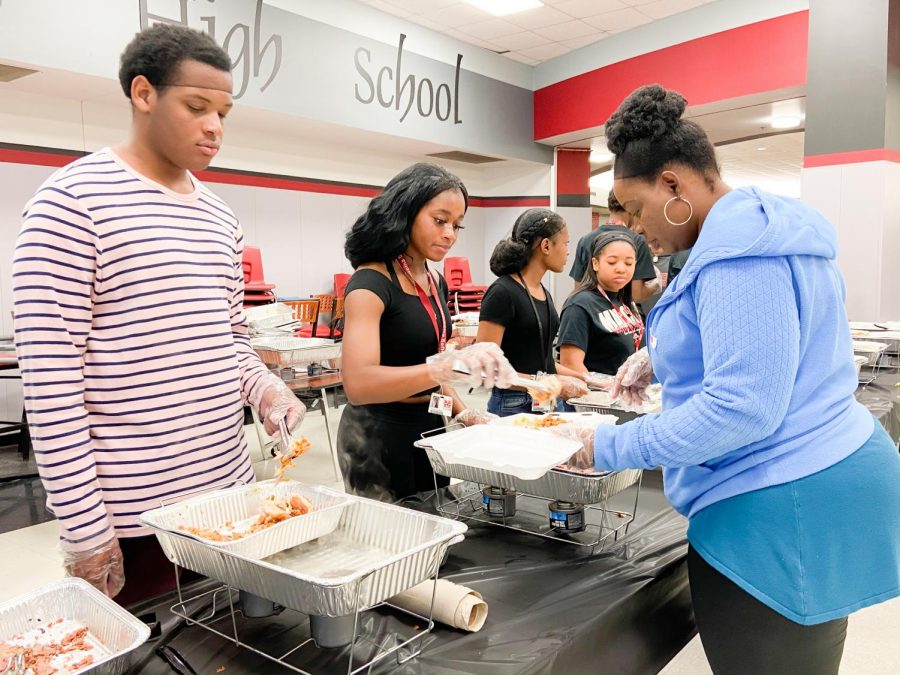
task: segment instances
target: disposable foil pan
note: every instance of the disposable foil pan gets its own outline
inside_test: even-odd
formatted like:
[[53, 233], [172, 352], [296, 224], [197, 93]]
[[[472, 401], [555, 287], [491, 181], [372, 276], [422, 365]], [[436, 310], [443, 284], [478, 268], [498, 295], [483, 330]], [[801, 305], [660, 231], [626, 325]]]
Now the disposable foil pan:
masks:
[[[181, 502], [149, 511], [141, 515], [142, 522], [156, 530], [178, 531], [214, 547], [233, 552], [251, 559], [260, 559], [327, 534], [337, 527], [342, 511], [351, 498], [344, 494], [319, 486], [308, 486], [295, 481], [277, 482], [270, 480], [247, 485], [240, 485], [191, 498]], [[272, 494], [278, 497], [300, 495], [312, 502], [313, 510], [307, 514], [290, 518], [260, 531], [232, 541], [218, 541], [210, 540], [182, 531], [180, 527], [217, 528], [228, 522], [236, 522], [258, 515], [263, 501]]]
[[43, 623], [60, 618], [78, 622], [87, 627], [92, 638], [102, 646], [91, 665], [74, 673], [92, 672], [115, 674], [127, 672], [133, 664], [130, 653], [147, 640], [150, 634], [149, 627], [80, 578], [66, 578], [6, 602], [0, 605], [0, 641], [6, 640], [35, 628], [39, 618]]
[[260, 337], [251, 339], [251, 345], [266, 365], [287, 366], [303, 365], [341, 357], [341, 344], [325, 338], [271, 337]]
[[352, 497], [343, 510], [338, 526], [332, 533], [262, 560], [255, 560], [214, 547], [175, 531], [156, 528], [156, 534], [167, 557], [177, 564], [274, 602], [307, 614], [333, 617], [344, 616], [371, 607], [431, 577], [449, 545], [461, 541], [467, 528], [463, 523], [364, 498]]
[[861, 356], [866, 358], [865, 366], [872, 366], [876, 365], [880, 356], [887, 348], [887, 343], [871, 341], [853, 340], [853, 351], [855, 355]]
[[511, 475], [477, 468], [465, 465], [445, 463], [440, 454], [428, 445], [428, 439], [416, 442], [417, 446], [424, 448], [435, 472], [440, 475], [485, 485], [511, 489], [523, 493], [555, 500], [586, 504], [595, 504], [602, 503], [637, 482], [641, 474], [641, 470], [629, 470], [598, 475], [579, 475], [556, 470], [551, 470], [540, 478], [533, 480], [524, 480]]

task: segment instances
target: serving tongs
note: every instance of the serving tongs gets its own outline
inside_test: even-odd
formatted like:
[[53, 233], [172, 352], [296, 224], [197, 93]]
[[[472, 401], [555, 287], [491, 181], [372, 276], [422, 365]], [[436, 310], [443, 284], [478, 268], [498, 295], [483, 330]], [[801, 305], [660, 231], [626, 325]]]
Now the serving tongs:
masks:
[[[544, 393], [550, 393], [552, 390], [547, 384], [534, 380], [517, 376], [510, 382], [509, 387], [515, 386]], [[453, 372], [463, 375], [471, 375], [471, 371], [467, 365], [461, 360], [455, 360], [452, 367]]]

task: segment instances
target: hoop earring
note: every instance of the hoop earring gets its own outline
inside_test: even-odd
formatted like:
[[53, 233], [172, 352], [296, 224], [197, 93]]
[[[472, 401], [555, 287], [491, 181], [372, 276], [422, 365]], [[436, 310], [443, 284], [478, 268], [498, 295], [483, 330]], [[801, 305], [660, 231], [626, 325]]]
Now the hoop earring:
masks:
[[[693, 213], [693, 208], [690, 202], [679, 195], [676, 195], [669, 199], [664, 206], [664, 217], [670, 225], [677, 226], [683, 226], [691, 220]], [[675, 222], [671, 220], [667, 213], [668, 206], [674, 201], [681, 201], [687, 204], [689, 208], [689, 216], [682, 222]]]

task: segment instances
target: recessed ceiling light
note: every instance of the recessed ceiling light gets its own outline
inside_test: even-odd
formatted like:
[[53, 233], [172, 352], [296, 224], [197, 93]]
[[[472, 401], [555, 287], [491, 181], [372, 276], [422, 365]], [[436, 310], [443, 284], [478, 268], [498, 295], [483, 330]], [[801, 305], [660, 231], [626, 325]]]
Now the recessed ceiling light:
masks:
[[757, 151], [765, 151], [767, 148], [765, 146], [761, 146], [756, 148]]
[[773, 117], [771, 123], [772, 128], [777, 129], [785, 129], [794, 128], [800, 126], [803, 120], [798, 116], [781, 116]]
[[496, 16], [504, 16], [543, 6], [543, 2], [539, 0], [464, 0], [469, 4], [474, 6]]
[[611, 153], [605, 150], [594, 150], [590, 153], [589, 162], [595, 164], [601, 164], [606, 163], [612, 161], [613, 157]]

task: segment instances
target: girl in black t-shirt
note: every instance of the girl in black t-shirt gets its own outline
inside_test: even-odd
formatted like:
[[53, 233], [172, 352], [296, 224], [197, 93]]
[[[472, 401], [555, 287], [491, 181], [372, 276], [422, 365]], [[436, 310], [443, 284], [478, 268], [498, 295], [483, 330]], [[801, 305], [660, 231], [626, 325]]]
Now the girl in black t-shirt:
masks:
[[[487, 290], [482, 302], [476, 343], [494, 342], [499, 345], [516, 371], [526, 376], [561, 373], [559, 377], [562, 387], [560, 394], [562, 400], [587, 393], [587, 386], [574, 372], [558, 367], [553, 358], [553, 346], [559, 324], [559, 318], [551, 296], [541, 281], [548, 271], [562, 272], [568, 256], [568, 231], [564, 218], [549, 209], [535, 208], [526, 211], [517, 218], [510, 237], [498, 243], [490, 259], [490, 269], [499, 277]], [[532, 399], [525, 390], [495, 388], [488, 403], [488, 411], [501, 416], [532, 411]], [[565, 409], [561, 401], [558, 409]]]
[[[337, 442], [345, 484], [350, 492], [393, 501], [436, 486], [426, 453], [412, 445], [422, 433], [442, 426], [443, 418], [429, 411], [435, 404], [448, 403], [455, 420], [467, 425], [486, 421], [486, 414], [466, 409], [450, 385], [489, 386], [506, 384], [516, 374], [497, 346], [477, 345], [450, 353], [444, 349], [451, 332], [446, 281], [427, 267], [427, 261], [440, 262], [455, 243], [468, 205], [468, 195], [460, 179], [435, 164], [415, 164], [393, 178], [356, 221], [346, 239], [345, 254], [356, 270], [346, 288], [343, 342], [343, 385], [349, 401], [342, 415]], [[458, 374], [460, 364], [471, 374]]]
[[592, 245], [591, 264], [582, 282], [564, 303], [558, 342], [560, 346], [560, 362], [571, 370], [584, 374], [593, 383], [603, 382], [602, 374], [614, 376], [627, 358], [635, 352], [643, 336], [643, 325], [637, 308], [632, 301], [630, 284], [633, 276], [637, 256], [633, 240], [628, 234], [608, 233], [597, 238]]

